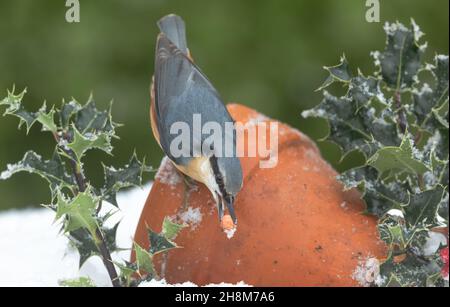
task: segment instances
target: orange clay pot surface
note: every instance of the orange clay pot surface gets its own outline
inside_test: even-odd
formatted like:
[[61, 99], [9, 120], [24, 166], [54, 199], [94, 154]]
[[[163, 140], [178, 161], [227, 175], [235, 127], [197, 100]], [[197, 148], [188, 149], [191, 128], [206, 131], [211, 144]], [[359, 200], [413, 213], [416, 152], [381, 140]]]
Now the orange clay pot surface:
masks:
[[[256, 286], [360, 286], [355, 275], [368, 258], [385, 258], [385, 246], [377, 237], [376, 219], [362, 214], [364, 208], [357, 191], [343, 192], [343, 187], [335, 178], [337, 174], [322, 158], [314, 143], [301, 133], [286, 125], [279, 123], [279, 144], [278, 163], [276, 167], [264, 169], [259, 167], [260, 157], [241, 159], [244, 177], [244, 184], [235, 204], [238, 223], [234, 236], [228, 238], [221, 228], [215, 204], [208, 190], [202, 185], [188, 193], [188, 208], [183, 212], [184, 182], [167, 159], [163, 161], [143, 210], [135, 236], [135, 241], [143, 246], [149, 246], [146, 230], [146, 225], [156, 231], [160, 231], [164, 216], [177, 217], [188, 225], [174, 240], [181, 248], [169, 252], [163, 276], [170, 284], [190, 281], [200, 285], [225, 282], [230, 283], [242, 282]], [[258, 122], [274, 121], [242, 105], [232, 104], [227, 107], [235, 121], [253, 125]], [[157, 270], [161, 273], [162, 257], [158, 254], [154, 259]], [[366, 278], [373, 279], [373, 275]]]

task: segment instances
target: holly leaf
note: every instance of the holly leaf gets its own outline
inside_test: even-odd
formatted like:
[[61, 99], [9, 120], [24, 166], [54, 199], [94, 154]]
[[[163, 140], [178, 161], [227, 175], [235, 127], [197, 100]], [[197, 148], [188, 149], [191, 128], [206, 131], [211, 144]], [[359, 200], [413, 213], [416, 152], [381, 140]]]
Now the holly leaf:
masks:
[[66, 129], [69, 127], [71, 119], [82, 109], [82, 106], [74, 99], [73, 99], [67, 103], [64, 100], [58, 113], [60, 126], [64, 129]]
[[98, 240], [96, 232], [99, 226], [96, 216], [96, 211], [100, 199], [92, 194], [89, 188], [84, 192], [80, 192], [71, 200], [66, 199], [62, 193], [58, 193], [58, 198], [56, 215], [55, 220], [58, 220], [64, 217], [64, 231], [67, 233], [83, 228], [88, 230], [91, 235], [94, 239], [94, 242]]
[[388, 244], [392, 248], [393, 246], [397, 247], [402, 251], [406, 249], [407, 247], [407, 241], [405, 238], [404, 227], [398, 224], [394, 223], [393, 225], [389, 223], [381, 223], [378, 227], [380, 235], [380, 238]]
[[438, 210], [443, 199], [444, 195], [444, 189], [442, 186], [438, 186], [434, 189], [411, 195], [409, 204], [403, 208], [405, 215], [405, 220], [413, 229], [421, 225], [428, 227], [438, 226], [437, 219]]
[[410, 188], [408, 183], [397, 180], [392, 181], [388, 183], [381, 179], [378, 172], [375, 168], [368, 166], [363, 166], [352, 169], [342, 173], [338, 178], [344, 185], [344, 189], [347, 190], [354, 188], [359, 188], [362, 193], [362, 198], [366, 204], [366, 211], [367, 213], [376, 215], [381, 217], [389, 210], [393, 208], [401, 209], [401, 205], [406, 205], [409, 201], [409, 194]]
[[[101, 256], [95, 241], [90, 232], [85, 229], [79, 229], [69, 232], [68, 237], [72, 246], [77, 249], [80, 257], [79, 262], [80, 269], [86, 261], [93, 256]], [[100, 227], [104, 237], [107, 246], [109, 251], [115, 251], [118, 249], [116, 243], [116, 236], [119, 223], [112, 228]]]
[[358, 76], [353, 78], [350, 80], [349, 89], [347, 96], [352, 98], [356, 104], [356, 108], [358, 109], [363, 106], [367, 106], [372, 99], [375, 98], [381, 103], [386, 105], [387, 103], [383, 94], [380, 88], [380, 82], [377, 78], [371, 77], [365, 77], [360, 71]]
[[68, 143], [67, 146], [70, 150], [72, 150], [76, 157], [79, 162], [87, 151], [91, 149], [99, 149], [111, 155], [112, 150], [111, 139], [111, 134], [107, 133], [90, 134], [90, 133], [81, 134], [77, 128], [73, 127], [74, 134], [72, 142]]
[[120, 280], [128, 287], [132, 286], [133, 284], [133, 275], [137, 273], [138, 273], [138, 269], [136, 263], [132, 263], [125, 261], [123, 262], [125, 263], [119, 263], [115, 262], [115, 264], [120, 270]]
[[340, 82], [347, 83], [351, 81], [352, 75], [347, 61], [345, 55], [343, 55], [340, 60], [340, 64], [333, 66], [324, 66], [324, 69], [328, 71], [329, 75], [321, 87], [316, 90], [320, 91], [324, 89], [330, 85], [335, 82]]
[[134, 249], [136, 257], [136, 261], [137, 269], [141, 274], [151, 274], [151, 275], [155, 274], [155, 269], [153, 263], [153, 258], [152, 254], [148, 252], [143, 248], [136, 243], [134, 243]]
[[449, 95], [448, 91], [449, 83], [449, 61], [448, 56], [440, 55], [435, 56], [435, 64], [432, 66], [431, 71], [435, 79], [435, 85], [432, 89], [426, 82], [422, 87], [420, 91], [416, 90], [413, 91], [413, 105], [412, 112], [416, 118], [416, 125], [421, 129], [433, 133], [436, 129], [449, 127], [448, 120], [448, 100]]
[[8, 164], [7, 169], [0, 174], [0, 180], [4, 180], [8, 179], [13, 175], [20, 172], [27, 172], [37, 174], [49, 182], [52, 195], [52, 199], [56, 194], [57, 188], [67, 188], [71, 190], [75, 190], [76, 183], [73, 177], [67, 173], [65, 164], [56, 153], [53, 155], [51, 160], [43, 160], [41, 156], [32, 151], [28, 151], [24, 156], [22, 160], [14, 164]]
[[162, 233], [157, 233], [151, 230], [152, 229], [147, 229], [150, 243], [150, 253], [153, 255], [167, 251], [178, 247], [175, 243], [170, 240]]
[[96, 107], [94, 100], [91, 96], [86, 104], [77, 111], [74, 125], [79, 132], [84, 135], [89, 134], [95, 134], [99, 132], [103, 132], [111, 135], [115, 135], [115, 127], [119, 126], [112, 121], [111, 114], [111, 108], [107, 111], [99, 111]]
[[105, 179], [103, 188], [101, 189], [104, 199], [112, 204], [118, 208], [118, 204], [116, 198], [116, 194], [122, 189], [129, 187], [142, 185], [142, 175], [144, 172], [148, 172], [152, 171], [152, 168], [145, 165], [145, 158], [142, 162], [138, 160], [135, 152], [128, 163], [124, 168], [118, 169], [113, 168], [115, 167], [107, 166], [103, 165]]
[[385, 82], [390, 88], [397, 89], [407, 88], [416, 82], [416, 76], [421, 66], [421, 57], [426, 48], [426, 44], [419, 46], [419, 39], [422, 34], [413, 20], [409, 29], [397, 22], [390, 24], [386, 23], [384, 28], [387, 35], [387, 40], [384, 52], [380, 53], [378, 52], [374, 53], [376, 64], [380, 67], [382, 77]]
[[36, 120], [42, 124], [42, 131], [49, 131], [53, 133], [57, 132], [58, 128], [55, 123], [54, 120], [55, 111], [53, 107], [49, 112], [45, 111], [47, 110], [45, 102], [44, 104], [36, 115], [38, 115], [37, 116]]
[[26, 89], [19, 94], [15, 94], [15, 90], [14, 87], [11, 93], [8, 89], [7, 93], [7, 97], [0, 101], [0, 105], [8, 106], [2, 116], [11, 115], [18, 117], [20, 121], [19, 124], [19, 129], [24, 123], [27, 129], [27, 133], [28, 133], [33, 124], [36, 122], [37, 116], [36, 112], [30, 112], [26, 110], [22, 104], [23, 97], [26, 93]]
[[349, 85], [349, 90], [346, 96], [338, 98], [324, 91], [324, 98], [318, 106], [302, 113], [302, 117], [318, 117], [327, 119], [330, 127], [328, 135], [326, 139], [338, 145], [341, 149], [344, 157], [350, 152], [356, 150], [360, 151], [367, 157], [372, 156], [382, 145], [393, 146], [397, 146], [401, 143], [398, 137], [397, 127], [394, 121], [386, 116], [389, 112], [383, 112], [381, 116], [377, 115], [376, 109], [371, 106], [371, 101], [376, 97], [378, 101], [384, 102], [384, 98], [379, 88], [378, 82], [372, 78], [367, 78], [361, 75], [350, 80]]
[[434, 260], [430, 261], [422, 261], [413, 255], [407, 254], [406, 258], [400, 263], [396, 263], [392, 256], [385, 261], [380, 267], [380, 274], [384, 276], [389, 276], [389, 281], [387, 282], [387, 286], [402, 287], [425, 287], [432, 276], [434, 276], [440, 272], [440, 268]]
[[186, 225], [176, 223], [172, 221], [167, 217], [164, 218], [162, 229], [162, 234], [169, 240], [173, 240], [179, 233], [182, 229], [186, 227]]
[[40, 122], [43, 127], [43, 131], [50, 131], [55, 133], [57, 131], [57, 127], [55, 124], [53, 119], [55, 112], [54, 108], [47, 112], [46, 104], [44, 103], [42, 107], [36, 112], [31, 112], [25, 109], [22, 103], [26, 90], [25, 90], [18, 94], [14, 94], [15, 88], [10, 92], [9, 90], [7, 97], [0, 101], [0, 105], [4, 105], [8, 107], [7, 108], [2, 116], [10, 115], [15, 116], [20, 120], [19, 124], [19, 128], [24, 124], [26, 125], [27, 135], [31, 128], [36, 122]]
[[382, 175], [388, 172], [392, 175], [396, 175], [404, 173], [414, 174], [418, 174], [422, 175], [426, 172], [430, 170], [428, 166], [418, 159], [415, 155], [415, 150], [416, 150], [410, 137], [406, 134], [403, 139], [401, 144], [399, 147], [391, 146], [387, 146], [380, 149], [370, 158], [368, 159], [367, 164], [376, 168], [381, 175]]

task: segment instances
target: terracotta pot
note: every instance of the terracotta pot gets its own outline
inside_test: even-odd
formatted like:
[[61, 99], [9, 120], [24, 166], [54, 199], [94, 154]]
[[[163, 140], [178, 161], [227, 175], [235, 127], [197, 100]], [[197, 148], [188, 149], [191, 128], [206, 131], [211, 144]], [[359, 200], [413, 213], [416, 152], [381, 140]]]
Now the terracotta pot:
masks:
[[[352, 286], [360, 285], [352, 276], [360, 263], [370, 257], [381, 258], [385, 256], [385, 245], [378, 239], [375, 218], [361, 214], [364, 208], [357, 191], [343, 192], [342, 186], [335, 178], [337, 174], [321, 157], [316, 145], [300, 132], [283, 124], [279, 124], [279, 151], [278, 165], [274, 168], [263, 169], [259, 167], [260, 157], [241, 159], [244, 177], [244, 186], [235, 203], [238, 220], [237, 231], [230, 240], [221, 229], [213, 199], [205, 186], [200, 186], [189, 194], [189, 210], [181, 216], [190, 226], [184, 229], [175, 240], [182, 248], [169, 252], [164, 276], [169, 283], [191, 281], [199, 285], [224, 282], [235, 283], [242, 281], [253, 286]], [[161, 231], [161, 225], [165, 216], [179, 216], [184, 193], [184, 183], [174, 171], [169, 161], [164, 161], [143, 210], [134, 240], [145, 247], [149, 245], [146, 233], [146, 225], [157, 231]], [[273, 121], [242, 105], [232, 104], [227, 107], [235, 121], [252, 124], [261, 121]], [[155, 259], [157, 270], [161, 268], [162, 258], [158, 255]]]

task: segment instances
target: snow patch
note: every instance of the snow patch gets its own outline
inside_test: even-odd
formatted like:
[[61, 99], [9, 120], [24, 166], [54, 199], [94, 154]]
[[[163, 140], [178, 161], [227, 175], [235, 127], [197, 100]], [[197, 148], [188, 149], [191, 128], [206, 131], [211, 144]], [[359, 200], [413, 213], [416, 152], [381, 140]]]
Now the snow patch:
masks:
[[184, 211], [178, 214], [178, 216], [181, 220], [184, 223], [189, 225], [192, 229], [192, 230], [196, 229], [199, 224], [201, 223], [203, 216], [200, 210], [200, 208], [195, 208], [189, 207]]
[[32, 168], [28, 167], [27, 167], [22, 163], [19, 163], [15, 164], [8, 164], [7, 166], [7, 170], [3, 171], [0, 175], [0, 179], [3, 180], [9, 179], [9, 178], [17, 172], [21, 170], [29, 172], [32, 172]]
[[392, 209], [388, 211], [387, 214], [391, 216], [396, 217], [404, 218], [404, 215], [402, 211], [398, 209]]
[[426, 256], [430, 256], [437, 252], [440, 247], [442, 246], [446, 246], [447, 244], [447, 240], [446, 236], [441, 233], [431, 231], [430, 233], [429, 231], [429, 237], [426, 242], [424, 246], [422, 251], [425, 257]]
[[228, 239], [229, 239], [233, 238], [235, 233], [237, 229], [237, 226], [234, 227], [230, 229], [225, 229], [224, 231], [226, 234]]
[[367, 287], [373, 284], [381, 284], [384, 278], [380, 276], [380, 263], [378, 259], [369, 257], [364, 260], [360, 261], [357, 267], [353, 273], [352, 278], [358, 282], [362, 286]]
[[176, 186], [178, 184], [182, 181], [182, 179], [177, 170], [170, 159], [166, 156], [162, 159], [159, 169], [155, 176], [155, 179], [160, 181], [161, 183], [166, 184], [172, 187]]
[[[141, 283], [139, 287], [200, 287], [194, 283], [188, 281], [188, 282], [181, 283], [175, 284], [170, 284], [164, 279], [160, 279], [162, 280], [153, 280]], [[226, 283], [214, 284], [210, 284], [203, 286], [205, 287], [251, 287], [253, 286], [249, 285], [242, 281], [239, 282], [235, 284]]]
[[[55, 213], [48, 209], [41, 208], [37, 209], [15, 210], [0, 213], [0, 244], [2, 252], [0, 254], [0, 286], [24, 286], [57, 287], [60, 280], [73, 279], [80, 277], [90, 277], [97, 286], [111, 286], [107, 271], [99, 257], [92, 257], [78, 270], [79, 255], [69, 244], [69, 240], [64, 236], [60, 234], [60, 225], [54, 223]], [[114, 215], [107, 221], [106, 226], [111, 227], [121, 220], [117, 233], [116, 242], [121, 248], [128, 249], [112, 255], [114, 261], [120, 262], [124, 259], [129, 259], [133, 236], [142, 210], [151, 185], [147, 184], [142, 188], [135, 188], [128, 191], [119, 193], [117, 199], [121, 211]], [[105, 202], [101, 214], [116, 207]]]
[[437, 60], [442, 61], [448, 61], [449, 57], [450, 56], [439, 54], [441, 55], [437, 55], [436, 58]]

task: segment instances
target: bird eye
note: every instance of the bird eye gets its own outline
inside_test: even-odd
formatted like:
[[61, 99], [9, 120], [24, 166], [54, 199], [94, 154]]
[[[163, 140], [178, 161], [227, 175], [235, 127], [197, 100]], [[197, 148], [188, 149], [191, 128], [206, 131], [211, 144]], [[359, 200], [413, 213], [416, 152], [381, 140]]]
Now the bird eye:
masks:
[[222, 175], [218, 174], [216, 176], [216, 181], [219, 185], [223, 183], [223, 179]]

